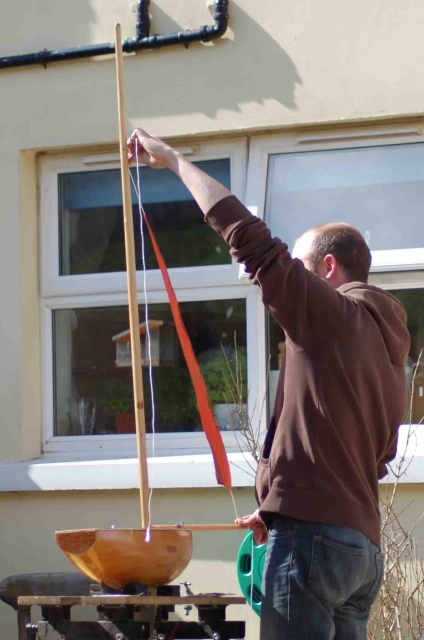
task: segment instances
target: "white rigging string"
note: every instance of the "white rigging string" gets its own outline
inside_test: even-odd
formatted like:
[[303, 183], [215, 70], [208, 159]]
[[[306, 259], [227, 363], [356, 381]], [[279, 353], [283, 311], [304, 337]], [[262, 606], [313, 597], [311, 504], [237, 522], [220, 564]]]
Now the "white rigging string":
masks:
[[239, 518], [238, 511], [237, 509], [234, 494], [232, 489], [230, 492], [234, 509], [236, 518], [237, 519]]
[[[152, 459], [155, 455], [155, 408], [152, 367], [151, 344], [151, 336], [148, 321], [148, 309], [147, 290], [146, 271], [145, 242], [143, 217], [147, 217], [141, 200], [141, 190], [139, 154], [139, 143], [136, 138], [135, 143], [136, 173], [136, 184], [130, 170], [130, 176], [138, 201], [140, 223], [141, 249], [143, 272], [143, 286], [145, 309], [145, 320], [146, 328], [149, 371], [150, 392], [152, 408]], [[150, 540], [151, 520], [151, 507], [153, 492], [153, 488], [152, 484], [153, 478], [153, 468], [151, 468], [151, 477], [149, 499], [149, 525], [146, 532], [146, 541]], [[236, 518], [239, 518], [233, 491], [230, 492]]]
[[251, 557], [251, 572], [250, 595], [250, 609], [248, 613], [249, 623], [250, 629], [253, 629], [253, 622], [254, 616], [253, 601], [254, 579], [254, 557], [255, 545], [254, 536], [252, 531]]
[[253, 611], [253, 599], [254, 577], [254, 552], [255, 542], [253, 532], [252, 530], [251, 545], [251, 574], [250, 595], [250, 606]]
[[[145, 241], [143, 219], [146, 215], [144, 209], [141, 199], [140, 168], [139, 159], [139, 144], [136, 138], [135, 145], [136, 169], [137, 185], [135, 183], [130, 170], [130, 177], [138, 199], [138, 203], [140, 222], [141, 250], [143, 273], [143, 287], [145, 311], [145, 323], [146, 329], [149, 377], [152, 416], [151, 420], [152, 434], [152, 445], [151, 456], [154, 460], [155, 454], [155, 420], [156, 416], [153, 380], [153, 370], [151, 348], [151, 337], [149, 323], [147, 289], [145, 246]], [[149, 475], [150, 479], [149, 483], [150, 487], [148, 508], [149, 510], [149, 523], [146, 532], [146, 542], [150, 541], [151, 525], [151, 507], [153, 492], [153, 469], [151, 466]]]
[[[149, 378], [152, 413], [151, 425], [152, 427], [152, 440], [151, 457], [155, 458], [155, 420], [156, 416], [153, 380], [153, 370], [151, 348], [151, 337], [149, 325], [149, 316], [148, 309], [146, 267], [144, 227], [143, 219], [146, 215], [144, 209], [141, 199], [141, 189], [139, 155], [139, 144], [136, 138], [135, 145], [136, 169], [136, 184], [130, 170], [130, 176], [138, 201], [140, 224], [141, 250], [143, 273], [143, 288], [145, 311], [145, 318], [149, 374]], [[250, 609], [249, 618], [253, 615], [254, 568], [255, 545], [252, 531], [251, 554], [251, 573], [250, 596]], [[149, 522], [145, 538], [146, 542], [150, 542], [151, 528], [151, 508], [153, 492], [153, 469], [151, 466], [149, 476], [149, 483], [150, 487], [148, 507], [149, 511]], [[236, 518], [238, 518], [238, 514], [233, 491], [230, 491], [231, 496]]]

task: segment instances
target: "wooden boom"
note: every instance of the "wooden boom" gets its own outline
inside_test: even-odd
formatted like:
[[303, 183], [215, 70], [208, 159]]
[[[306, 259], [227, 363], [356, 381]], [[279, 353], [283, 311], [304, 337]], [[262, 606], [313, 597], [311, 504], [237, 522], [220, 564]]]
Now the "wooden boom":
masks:
[[150, 528], [155, 529], [172, 529], [179, 530], [177, 529], [192, 531], [220, 531], [241, 530], [243, 529], [240, 525], [236, 524], [187, 524], [183, 523], [180, 525], [154, 525]]

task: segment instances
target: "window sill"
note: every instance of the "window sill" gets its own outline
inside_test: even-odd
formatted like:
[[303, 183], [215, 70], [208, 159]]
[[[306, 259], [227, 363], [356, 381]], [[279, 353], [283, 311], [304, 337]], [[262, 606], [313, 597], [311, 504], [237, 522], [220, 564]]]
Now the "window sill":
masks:
[[[132, 453], [122, 451], [120, 457], [113, 456], [112, 452], [78, 454], [74, 452], [67, 454], [46, 454], [38, 459], [29, 462], [0, 464], [0, 492], [56, 491], [85, 490], [120, 490], [139, 489], [137, 460]], [[150, 483], [156, 489], [217, 488], [212, 455], [191, 454], [178, 456], [163, 456], [149, 459]], [[403, 467], [407, 471], [400, 477], [400, 483], [413, 484], [424, 483], [424, 425], [412, 427], [411, 436], [408, 441], [408, 428], [406, 424], [399, 431], [398, 457], [394, 460], [391, 466], [395, 473], [401, 456], [405, 451], [405, 459]], [[227, 455], [230, 462], [234, 487], [250, 487], [254, 485], [253, 477], [246, 454], [234, 452]], [[393, 471], [389, 471], [389, 475], [382, 480], [381, 484], [394, 482], [395, 478]], [[254, 467], [253, 460], [249, 458], [250, 464]]]
[[399, 466], [403, 457], [403, 462], [400, 471], [400, 475], [399, 482], [413, 484], [424, 483], [424, 424], [418, 425], [402, 425], [399, 430], [399, 435], [397, 452], [397, 456], [390, 466], [388, 475], [380, 481], [380, 484], [389, 483], [393, 483], [396, 479], [396, 475], [399, 475]]
[[[103, 456], [96, 459], [91, 456], [86, 459], [77, 459], [73, 456], [48, 454], [38, 459], [23, 463], [0, 463], [0, 492], [56, 491], [85, 490], [121, 490], [138, 489], [139, 485], [137, 459], [133, 457], [129, 458], [122, 457], [118, 459]], [[149, 460], [150, 483], [154, 489], [212, 488], [217, 486], [212, 455], [185, 455], [172, 457], [164, 456]], [[234, 487], [253, 486], [253, 478], [244, 454], [231, 452], [228, 456], [230, 463]]]

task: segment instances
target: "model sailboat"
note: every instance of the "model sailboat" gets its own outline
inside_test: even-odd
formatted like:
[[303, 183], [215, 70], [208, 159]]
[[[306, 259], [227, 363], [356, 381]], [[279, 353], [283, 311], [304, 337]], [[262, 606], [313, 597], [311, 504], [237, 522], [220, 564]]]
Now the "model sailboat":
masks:
[[[192, 531], [238, 529], [238, 525], [151, 525], [149, 509], [149, 489], [146, 434], [139, 325], [132, 205], [125, 125], [125, 96], [124, 91], [122, 42], [120, 25], [115, 25], [115, 38], [119, 133], [128, 294], [129, 305], [132, 367], [140, 491], [141, 529], [90, 529], [56, 532], [57, 543], [72, 563], [81, 571], [94, 580], [105, 584], [115, 589], [121, 589], [128, 584], [137, 583], [153, 587], [168, 583], [180, 575], [190, 561], [192, 552]], [[229, 465], [223, 442], [208, 400], [205, 383], [183, 323], [176, 298], [160, 251], [146, 217], [146, 223], [166, 287], [178, 335], [194, 386], [202, 424], [214, 457], [217, 482], [231, 491], [231, 477]]]

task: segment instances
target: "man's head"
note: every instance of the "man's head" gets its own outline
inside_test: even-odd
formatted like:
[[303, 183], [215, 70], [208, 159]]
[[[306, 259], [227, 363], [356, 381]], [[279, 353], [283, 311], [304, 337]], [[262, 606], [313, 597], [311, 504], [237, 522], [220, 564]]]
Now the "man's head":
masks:
[[304, 262], [306, 268], [327, 281], [332, 287], [337, 288], [343, 284], [354, 281], [367, 282], [371, 261], [371, 253], [364, 239], [358, 230], [346, 223], [330, 223], [309, 230], [296, 241], [292, 254], [294, 258], [298, 258]]

